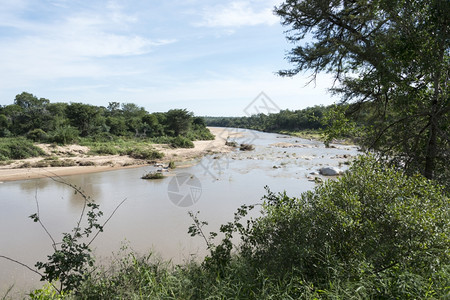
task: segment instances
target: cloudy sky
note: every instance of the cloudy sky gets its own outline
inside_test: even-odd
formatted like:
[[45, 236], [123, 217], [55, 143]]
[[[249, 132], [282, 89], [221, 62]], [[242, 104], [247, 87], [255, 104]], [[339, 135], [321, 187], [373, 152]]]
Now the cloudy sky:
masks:
[[0, 105], [12, 104], [16, 94], [26, 91], [54, 102], [80, 102], [106, 106], [111, 101], [136, 103], [151, 112], [168, 110], [172, 108], [186, 108], [197, 115], [232, 116], [245, 115], [245, 109], [262, 91], [281, 109], [298, 109], [320, 104], [327, 105], [337, 101], [325, 91], [333, 83], [327, 75], [319, 76], [316, 85], [304, 86], [308, 81], [308, 73], [292, 78], [281, 78], [274, 73], [289, 66], [284, 58], [290, 46], [287, 42], [279, 18], [273, 15], [273, 7], [282, 0], [246, 0], [226, 1], [170, 0], [166, 1], [138, 0], [121, 0], [113, 1], [91, 0], [0, 0]]

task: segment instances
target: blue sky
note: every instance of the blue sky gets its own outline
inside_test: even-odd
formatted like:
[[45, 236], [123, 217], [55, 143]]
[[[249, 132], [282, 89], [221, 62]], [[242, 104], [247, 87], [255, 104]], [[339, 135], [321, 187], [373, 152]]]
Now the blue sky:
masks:
[[284, 58], [291, 46], [286, 40], [279, 18], [271, 13], [280, 0], [253, 0], [222, 1], [172, 0], [167, 1], [137, 0], [107, 1], [51, 0], [0, 0], [0, 105], [12, 104], [16, 94], [26, 91], [54, 102], [80, 102], [106, 106], [109, 102], [136, 103], [151, 112], [168, 110], [174, 108], [185, 108], [199, 115], [224, 116], [236, 116], [245, 115], [244, 109], [263, 91], [280, 109], [298, 109], [321, 104], [327, 105], [337, 101], [325, 91], [332, 85], [332, 78], [325, 74], [319, 76], [316, 85], [304, 86], [308, 81], [308, 73], [292, 78], [280, 78], [275, 72], [289, 67]]

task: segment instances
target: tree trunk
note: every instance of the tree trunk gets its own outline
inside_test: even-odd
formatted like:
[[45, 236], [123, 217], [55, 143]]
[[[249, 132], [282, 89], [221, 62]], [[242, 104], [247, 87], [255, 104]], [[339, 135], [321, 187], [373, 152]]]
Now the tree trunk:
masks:
[[[437, 135], [438, 109], [440, 89], [441, 71], [438, 69], [434, 77], [434, 91], [431, 108], [430, 118], [430, 122], [429, 137], [427, 145], [425, 160], [424, 176], [429, 179], [433, 179], [434, 175], [437, 152]], [[443, 52], [442, 50], [441, 61], [443, 60]]]
[[424, 176], [428, 179], [432, 180], [434, 176], [435, 162], [437, 151], [437, 127], [436, 122], [433, 115], [432, 117], [431, 115], [431, 123], [429, 133], [429, 139], [427, 145], [425, 161]]

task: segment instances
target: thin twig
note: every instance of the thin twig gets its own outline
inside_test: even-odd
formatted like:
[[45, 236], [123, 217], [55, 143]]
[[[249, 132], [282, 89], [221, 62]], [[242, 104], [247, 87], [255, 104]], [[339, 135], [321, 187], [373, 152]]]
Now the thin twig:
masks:
[[0, 255], [0, 257], [18, 264], [22, 266], [39, 275], [42, 277], [44, 276], [41, 273], [25, 264], [21, 262], [6, 256], [2, 255]]
[[41, 226], [50, 238], [52, 241], [52, 246], [56, 252], [56, 242], [45, 226], [42, 222], [40, 218], [40, 212], [39, 203], [37, 197], [37, 189], [36, 187], [35, 194], [35, 200], [37, 208], [37, 220]]
[[[50, 178], [56, 182], [67, 185], [68, 186], [80, 194], [84, 200], [83, 208], [82, 208], [79, 220], [78, 219], [77, 225], [73, 234], [73, 239], [75, 239], [77, 234], [80, 230], [81, 223], [84, 216], [87, 204], [87, 203], [91, 203], [90, 202], [88, 198], [81, 189], [74, 185], [65, 181], [62, 177], [50, 171], [48, 172], [54, 175], [54, 177], [48, 177]], [[56, 177], [57, 179], [53, 178]]]
[[[111, 214], [105, 222], [103, 223], [102, 228], [106, 225], [113, 216], [118, 209], [127, 199], [126, 197], [125, 199], [121, 201]], [[101, 231], [102, 230], [98, 230], [94, 237], [91, 240], [87, 245], [89, 247], [90, 245], [96, 238]]]

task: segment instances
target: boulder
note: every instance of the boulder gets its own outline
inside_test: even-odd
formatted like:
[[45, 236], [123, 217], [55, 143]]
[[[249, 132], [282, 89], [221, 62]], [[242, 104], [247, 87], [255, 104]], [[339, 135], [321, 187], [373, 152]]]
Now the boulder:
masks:
[[321, 175], [328, 176], [335, 176], [343, 174], [343, 171], [340, 169], [336, 167], [324, 167], [319, 170], [319, 171]]

